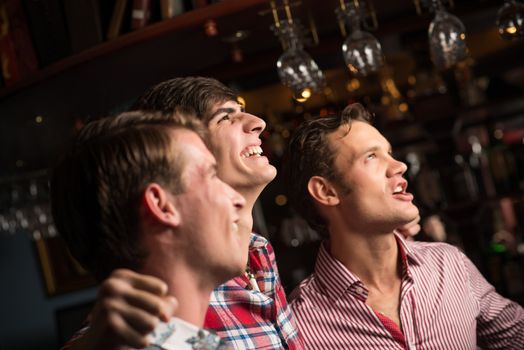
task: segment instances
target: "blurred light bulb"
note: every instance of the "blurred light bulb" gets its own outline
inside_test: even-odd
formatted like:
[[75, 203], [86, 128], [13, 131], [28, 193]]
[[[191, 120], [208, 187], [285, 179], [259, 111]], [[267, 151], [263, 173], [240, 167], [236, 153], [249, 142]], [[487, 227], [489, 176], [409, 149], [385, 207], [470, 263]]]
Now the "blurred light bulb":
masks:
[[520, 37], [524, 36], [524, 5], [521, 4], [513, 0], [507, 0], [503, 6], [499, 10], [497, 16], [496, 24], [498, 28], [500, 36], [504, 39], [509, 40]]
[[306, 99], [310, 97], [311, 97], [311, 90], [308, 88], [304, 89], [301, 93], [301, 97], [303, 98], [307, 98]]
[[237, 102], [244, 108], [246, 107], [246, 103], [245, 99], [241, 96], [237, 96]]
[[296, 94], [294, 94], [294, 99], [298, 102], [302, 103], [308, 100], [311, 96], [311, 90], [307, 88], [306, 88]]

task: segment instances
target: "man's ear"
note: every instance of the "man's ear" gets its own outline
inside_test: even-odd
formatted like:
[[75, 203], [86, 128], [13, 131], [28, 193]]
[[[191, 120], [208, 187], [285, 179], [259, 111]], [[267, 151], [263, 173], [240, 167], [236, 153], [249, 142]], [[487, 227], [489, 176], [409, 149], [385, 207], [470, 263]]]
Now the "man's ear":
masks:
[[173, 227], [178, 227], [180, 224], [180, 214], [174, 204], [171, 194], [158, 184], [154, 183], [149, 183], [144, 191], [142, 200], [145, 210], [150, 218], [165, 225]]
[[314, 176], [309, 179], [308, 184], [308, 191], [313, 198], [319, 203], [326, 206], [334, 206], [339, 204], [340, 200], [337, 192], [333, 185], [328, 180], [323, 177], [319, 176]]

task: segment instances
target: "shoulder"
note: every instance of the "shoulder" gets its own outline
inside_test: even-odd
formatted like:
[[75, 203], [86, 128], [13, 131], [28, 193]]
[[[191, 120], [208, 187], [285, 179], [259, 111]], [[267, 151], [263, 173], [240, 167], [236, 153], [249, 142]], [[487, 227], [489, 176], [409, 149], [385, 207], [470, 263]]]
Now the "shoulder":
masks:
[[435, 270], [443, 269], [448, 271], [451, 269], [460, 274], [466, 271], [466, 266], [465, 262], [469, 261], [465, 254], [457, 247], [447, 243], [433, 242], [425, 242], [409, 241], [411, 242], [406, 242], [407, 246], [422, 265]]
[[290, 294], [288, 298], [290, 305], [293, 310], [297, 309], [306, 308], [313, 305], [315, 300], [314, 295], [319, 293], [317, 286], [317, 277], [315, 273], [313, 273], [300, 283]]
[[445, 258], [454, 259], [458, 258], [461, 259], [464, 255], [462, 251], [457, 247], [447, 243], [435, 242], [406, 241], [406, 244], [409, 249], [416, 254], [419, 258], [424, 259], [441, 259]]

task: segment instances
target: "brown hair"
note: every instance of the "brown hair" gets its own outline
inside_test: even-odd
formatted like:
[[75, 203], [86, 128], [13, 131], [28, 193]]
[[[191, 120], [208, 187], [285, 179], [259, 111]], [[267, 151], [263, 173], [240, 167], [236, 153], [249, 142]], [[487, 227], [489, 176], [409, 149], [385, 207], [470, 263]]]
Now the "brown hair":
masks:
[[347, 125], [346, 135], [350, 131], [352, 119], [371, 123], [371, 114], [360, 104], [356, 103], [348, 106], [339, 114], [320, 117], [303, 122], [295, 131], [288, 147], [284, 172], [288, 185], [291, 203], [303, 218], [308, 222], [311, 227], [324, 236], [328, 235], [326, 223], [318, 211], [315, 204], [308, 191], [308, 182], [312, 176], [321, 176], [341, 186], [343, 191], [349, 192], [351, 190], [345, 186], [341, 175], [334, 165], [336, 153], [329, 144], [328, 135], [338, 130], [340, 126]]
[[223, 103], [229, 101], [237, 101], [237, 95], [234, 91], [215, 79], [203, 77], [179, 77], [162, 82], [146, 91], [134, 104], [132, 110], [158, 111], [166, 113], [171, 113], [177, 109], [182, 108], [191, 112], [206, 123], [209, 122], [210, 114], [212, 106], [218, 103]]
[[176, 194], [184, 191], [184, 185], [181, 180], [181, 173], [184, 167], [176, 142], [170, 134], [170, 130], [181, 128], [195, 131], [202, 135], [203, 129], [195, 118], [180, 112], [170, 114], [135, 112], [128, 112], [113, 118], [107, 118], [89, 123], [81, 130], [72, 149], [53, 170], [51, 181], [51, 201], [54, 220], [60, 234], [64, 237], [73, 256], [87, 269], [93, 272], [99, 280], [105, 279], [115, 268], [125, 268], [136, 269], [140, 267], [146, 252], [141, 249], [138, 242], [139, 226], [139, 202], [142, 192], [149, 183], [156, 182]]

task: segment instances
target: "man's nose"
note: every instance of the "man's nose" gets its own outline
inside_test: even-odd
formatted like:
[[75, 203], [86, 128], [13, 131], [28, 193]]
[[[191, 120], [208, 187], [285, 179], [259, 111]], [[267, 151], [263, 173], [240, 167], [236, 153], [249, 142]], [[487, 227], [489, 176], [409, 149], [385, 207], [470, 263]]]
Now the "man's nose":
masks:
[[243, 116], [244, 126], [244, 130], [248, 133], [255, 133], [259, 134], [266, 128], [266, 124], [265, 121], [258, 117], [254, 115], [247, 113], [246, 112]]
[[228, 185], [227, 186], [229, 187], [230, 197], [235, 208], [239, 210], [243, 208], [245, 206], [246, 202], [245, 198], [238, 192], [232, 188]]
[[401, 175], [403, 175], [407, 170], [407, 166], [404, 162], [400, 161], [397, 160], [392, 157], [390, 161], [391, 161], [390, 165], [388, 169], [388, 176]]

